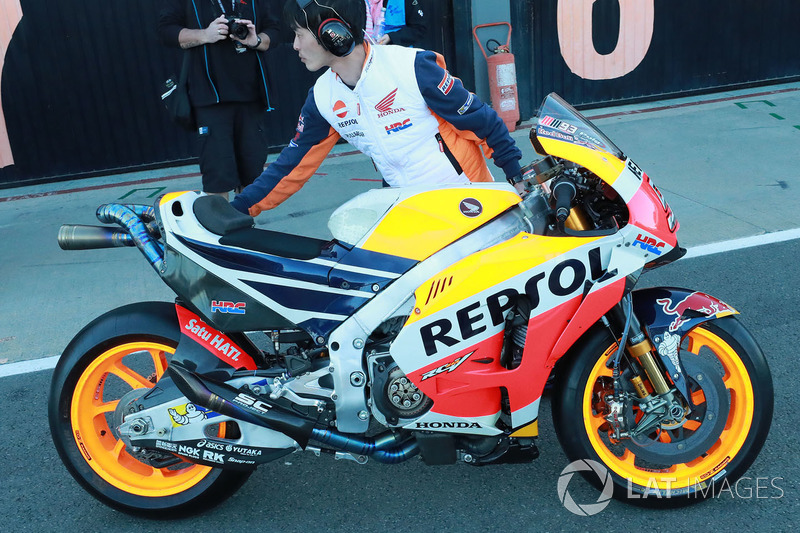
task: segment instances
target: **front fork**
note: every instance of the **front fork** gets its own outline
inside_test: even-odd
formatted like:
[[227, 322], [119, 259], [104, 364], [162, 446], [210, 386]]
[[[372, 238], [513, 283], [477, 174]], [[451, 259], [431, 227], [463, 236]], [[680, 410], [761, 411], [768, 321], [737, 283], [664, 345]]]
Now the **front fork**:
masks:
[[[610, 359], [609, 363], [614, 365], [614, 394], [609, 422], [614, 426], [614, 432], [617, 438], [634, 437], [649, 433], [666, 419], [683, 415], [684, 409], [673, 389], [666, 380], [665, 375], [654, 354], [654, 347], [636, 316], [630, 308], [627, 313], [620, 303], [610, 314], [615, 327], [611, 323], [607, 323], [610, 329], [623, 332], [624, 354], [620, 352]], [[624, 355], [630, 374], [626, 376], [637, 396], [635, 400], [644, 415], [633, 427], [628, 427], [621, 415], [624, 402], [621, 392], [619, 364]], [[645, 380], [649, 381], [653, 390], [652, 394], [645, 385]]]

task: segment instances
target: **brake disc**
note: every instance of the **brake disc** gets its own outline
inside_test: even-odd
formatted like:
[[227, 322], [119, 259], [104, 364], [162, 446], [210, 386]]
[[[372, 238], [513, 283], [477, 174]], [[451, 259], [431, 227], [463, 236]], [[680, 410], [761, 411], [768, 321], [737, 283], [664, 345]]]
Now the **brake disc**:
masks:
[[[681, 357], [691, 391], [702, 390], [706, 400], [701, 404], [693, 407], [687, 418], [700, 423], [699, 427], [693, 431], [686, 429], [684, 423], [669, 421], [661, 425], [660, 431], [667, 431], [672, 442], [663, 442], [649, 435], [644, 435], [619, 441], [638, 458], [648, 462], [663, 465], [681, 464], [692, 460], [707, 452], [718, 439], [725, 426], [730, 408], [730, 394], [712, 360], [687, 354]], [[631, 425], [635, 427], [633, 405], [626, 405], [626, 418]]]

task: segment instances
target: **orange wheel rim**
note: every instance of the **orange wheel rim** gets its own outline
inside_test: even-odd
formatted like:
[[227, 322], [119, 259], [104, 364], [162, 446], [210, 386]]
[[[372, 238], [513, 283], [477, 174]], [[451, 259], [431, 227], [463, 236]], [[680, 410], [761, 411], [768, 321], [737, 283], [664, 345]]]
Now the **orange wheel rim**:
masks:
[[174, 353], [174, 348], [160, 343], [150, 342], [133, 342], [112, 347], [94, 360], [79, 377], [73, 394], [70, 412], [74, 439], [83, 457], [96, 474], [113, 486], [127, 493], [150, 497], [160, 497], [173, 495], [189, 489], [201, 481], [211, 470], [210, 466], [192, 465], [180, 469], [156, 468], [139, 461], [126, 451], [124, 442], [116, 438], [107, 420], [107, 414], [113, 413], [119, 402], [119, 398], [112, 400], [103, 399], [109, 376], [116, 376], [115, 382], [126, 384], [130, 389], [152, 388], [155, 382], [122, 361], [129, 355], [150, 360], [154, 368], [153, 377], [160, 378], [167, 366], [167, 355]]
[[[730, 409], [727, 421], [719, 437], [706, 453], [689, 462], [673, 465], [655, 472], [636, 465], [634, 453], [627, 449], [620, 455], [613, 453], [602, 438], [608, 432], [604, 425], [606, 421], [602, 412], [594, 411], [592, 404], [592, 394], [598, 379], [612, 376], [612, 369], [606, 367], [607, 358], [613, 355], [617, 348], [616, 344], [610, 347], [593, 367], [584, 390], [582, 403], [584, 427], [593, 449], [608, 468], [631, 483], [651, 489], [672, 490], [696, 485], [709, 480], [724, 469], [728, 462], [740, 451], [749, 432], [753, 420], [754, 398], [753, 387], [746, 368], [733, 347], [709, 330], [701, 327], [696, 327], [687, 334], [688, 344], [687, 351], [698, 355], [704, 347], [704, 353], [711, 352], [719, 361], [724, 371], [722, 378], [726, 388], [730, 393]], [[693, 393], [702, 399], [702, 392]]]

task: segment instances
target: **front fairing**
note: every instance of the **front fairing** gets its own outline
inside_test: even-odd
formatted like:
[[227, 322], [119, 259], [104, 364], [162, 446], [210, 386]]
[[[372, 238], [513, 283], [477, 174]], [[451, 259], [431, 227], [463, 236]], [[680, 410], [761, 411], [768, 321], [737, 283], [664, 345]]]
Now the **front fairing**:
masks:
[[550, 155], [571, 161], [592, 171], [611, 186], [625, 167], [625, 156], [615, 144], [592, 123], [555, 93], [552, 93], [545, 98], [540, 108], [537, 126], [531, 130], [531, 141], [536, 151], [542, 155]]
[[677, 246], [677, 231], [679, 227], [672, 210], [662, 194], [645, 172], [627, 156], [597, 127], [555, 93], [547, 96], [541, 106], [536, 127], [531, 130], [531, 142], [538, 153], [569, 161], [592, 172], [619, 195], [628, 208], [628, 226], [635, 231], [626, 241], [627, 245], [632, 246], [647, 254], [648, 263], [655, 264]]

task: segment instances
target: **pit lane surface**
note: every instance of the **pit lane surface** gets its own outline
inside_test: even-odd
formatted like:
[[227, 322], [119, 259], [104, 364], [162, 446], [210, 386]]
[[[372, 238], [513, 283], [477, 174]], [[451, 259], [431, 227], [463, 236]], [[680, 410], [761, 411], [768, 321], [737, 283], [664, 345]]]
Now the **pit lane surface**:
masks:
[[[77, 485], [60, 462], [51, 441], [45, 412], [51, 370], [0, 378], [0, 529], [11, 532], [36, 531], [194, 532], [203, 531], [460, 531], [660, 531], [694, 531], [707, 528], [722, 531], [793, 531], [800, 511], [796, 431], [800, 422], [796, 401], [800, 315], [800, 275], [796, 266], [800, 251], [800, 239], [787, 242], [682, 260], [644, 275], [639, 286], [667, 285], [694, 288], [715, 295], [742, 312], [740, 318], [761, 344], [771, 367], [775, 389], [775, 409], [771, 432], [758, 459], [740, 482], [715, 499], [679, 509], [653, 510], [613, 501], [600, 513], [589, 517], [575, 516], [561, 505], [556, 488], [559, 475], [568, 463], [553, 433], [548, 397], [542, 402], [540, 428], [540, 458], [529, 465], [501, 465], [476, 468], [463, 464], [429, 467], [416, 458], [399, 465], [382, 465], [372, 461], [363, 466], [325, 456], [320, 458], [301, 452], [261, 467], [232, 498], [199, 516], [166, 523], [141, 519], [118, 513], [95, 501]], [[576, 503], [596, 503], [599, 494], [576, 475], [567, 487]]]

